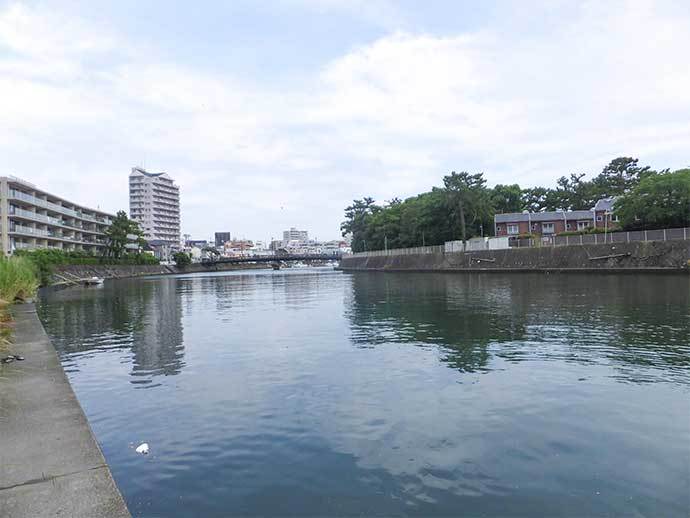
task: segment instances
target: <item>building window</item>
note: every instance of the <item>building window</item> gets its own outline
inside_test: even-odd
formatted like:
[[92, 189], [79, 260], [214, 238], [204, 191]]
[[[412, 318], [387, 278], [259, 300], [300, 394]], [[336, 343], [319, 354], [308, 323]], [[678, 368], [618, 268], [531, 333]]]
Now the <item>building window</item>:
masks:
[[598, 215], [596, 219], [598, 220], [596, 221], [600, 221], [599, 222], [603, 220], [602, 216], [600, 215]]
[[542, 233], [554, 233], [554, 223], [550, 222], [551, 223], [542, 223]]
[[577, 224], [577, 230], [584, 230], [590, 227], [590, 222], [588, 221], [578, 221]]
[[569, 223], [566, 224], [566, 229], [569, 230], [571, 229], [571, 224]]
[[517, 224], [508, 224], [507, 227], [507, 233], [510, 234], [518, 234], [519, 232], [519, 228]]
[[619, 219], [618, 215], [614, 214], [612, 218], [612, 221], [617, 222], [619, 221]]

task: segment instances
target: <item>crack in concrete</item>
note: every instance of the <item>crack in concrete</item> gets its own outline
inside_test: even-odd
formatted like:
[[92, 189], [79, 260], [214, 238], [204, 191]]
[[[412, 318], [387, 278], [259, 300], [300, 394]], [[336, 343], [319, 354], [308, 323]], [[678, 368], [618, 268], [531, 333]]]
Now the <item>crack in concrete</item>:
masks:
[[55, 475], [45, 476], [45, 474], [42, 474], [42, 478], [31, 479], [27, 481], [20, 483], [4, 487], [0, 487], [0, 491], [8, 490], [13, 489], [20, 487], [38, 484], [54, 480], [61, 478], [75, 475], [91, 471], [100, 469], [107, 468], [106, 464], [101, 465], [90, 468], [83, 470], [60, 474]]

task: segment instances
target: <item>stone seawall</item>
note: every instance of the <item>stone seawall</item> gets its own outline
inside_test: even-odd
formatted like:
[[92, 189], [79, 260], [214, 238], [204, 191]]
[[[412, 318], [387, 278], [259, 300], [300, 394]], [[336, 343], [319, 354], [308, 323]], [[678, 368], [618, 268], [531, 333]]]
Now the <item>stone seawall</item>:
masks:
[[629, 271], [690, 272], [690, 239], [676, 241], [660, 241], [552, 247], [546, 246], [542, 247], [461, 253], [450, 253], [376, 256], [372, 257], [353, 256], [342, 258], [339, 268], [345, 271], [367, 270], [390, 271], [557, 271], [609, 271], [624, 272]]
[[213, 265], [193, 264], [181, 269], [174, 266], [152, 265], [65, 265], [56, 267], [53, 276], [53, 285], [68, 284], [80, 279], [90, 278], [94, 276], [102, 278], [121, 278], [156, 275], [196, 273], [214, 271], [230, 271], [244, 269], [265, 269], [271, 266], [267, 264], [238, 264], [221, 263]]

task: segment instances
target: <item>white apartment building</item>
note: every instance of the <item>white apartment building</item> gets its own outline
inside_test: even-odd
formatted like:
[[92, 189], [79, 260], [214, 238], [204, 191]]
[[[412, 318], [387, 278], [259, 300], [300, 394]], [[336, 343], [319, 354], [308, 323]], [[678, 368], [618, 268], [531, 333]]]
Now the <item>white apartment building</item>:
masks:
[[0, 232], [3, 255], [11, 255], [15, 250], [24, 249], [51, 248], [67, 250], [81, 250], [96, 254], [100, 253], [106, 245], [104, 232], [111, 223], [114, 216], [108, 213], [88, 208], [74, 203], [40, 189], [33, 184], [12, 176], [0, 177]]
[[308, 231], [297, 230], [297, 229], [293, 227], [283, 232], [283, 244], [286, 245], [291, 241], [296, 241], [304, 243], [308, 242]]
[[180, 211], [179, 188], [167, 173], [150, 173], [142, 168], [134, 167], [129, 177], [130, 217], [139, 223], [146, 239], [153, 248], [180, 249]]

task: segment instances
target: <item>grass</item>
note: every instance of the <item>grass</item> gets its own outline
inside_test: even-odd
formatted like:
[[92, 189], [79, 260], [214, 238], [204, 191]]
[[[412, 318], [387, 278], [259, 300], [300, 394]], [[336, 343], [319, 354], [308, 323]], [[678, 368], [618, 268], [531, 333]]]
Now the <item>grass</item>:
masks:
[[34, 296], [39, 285], [39, 281], [35, 265], [25, 257], [0, 258], [0, 349], [9, 344], [12, 332], [12, 321], [9, 312], [9, 308], [13, 302], [28, 300]]
[[21, 250], [15, 251], [13, 258], [28, 258], [34, 266], [41, 286], [46, 286], [50, 284], [55, 267], [61, 265], [138, 265], [159, 264], [159, 260], [149, 254], [141, 253], [127, 253], [118, 258], [96, 255], [80, 250], [66, 250], [45, 248], [33, 250]]

